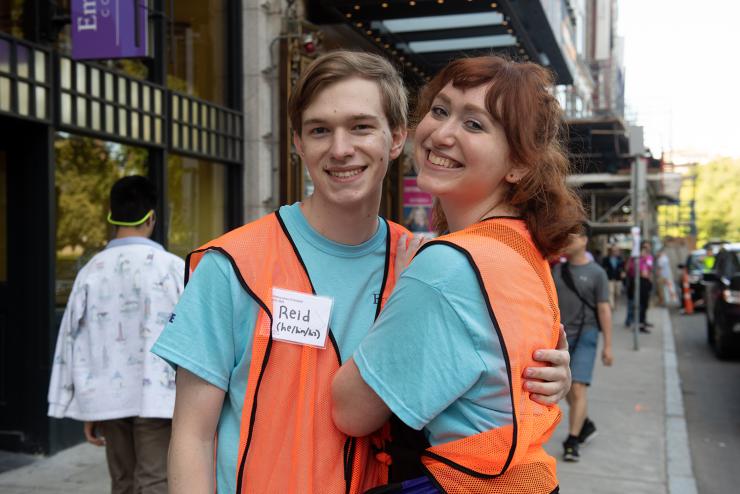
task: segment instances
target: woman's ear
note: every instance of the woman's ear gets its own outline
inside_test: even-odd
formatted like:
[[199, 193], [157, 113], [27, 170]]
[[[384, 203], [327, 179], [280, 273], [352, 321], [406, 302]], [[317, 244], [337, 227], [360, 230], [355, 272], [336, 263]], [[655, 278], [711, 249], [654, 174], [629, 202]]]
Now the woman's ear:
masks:
[[507, 174], [505, 178], [506, 181], [511, 184], [515, 184], [522, 180], [522, 179], [526, 174], [527, 171], [525, 167], [512, 167]]

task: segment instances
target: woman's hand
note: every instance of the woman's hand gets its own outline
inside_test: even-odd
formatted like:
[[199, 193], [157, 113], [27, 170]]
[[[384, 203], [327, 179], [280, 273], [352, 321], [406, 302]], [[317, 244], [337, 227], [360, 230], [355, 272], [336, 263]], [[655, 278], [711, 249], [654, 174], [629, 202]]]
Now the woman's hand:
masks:
[[428, 240], [422, 236], [413, 236], [409, 239], [408, 234], [402, 234], [397, 243], [397, 247], [394, 267], [395, 281], [398, 281], [398, 279], [420, 247]]
[[533, 356], [534, 360], [551, 364], [543, 367], [529, 367], [525, 369], [524, 374], [526, 390], [530, 392], [530, 398], [534, 401], [543, 405], [554, 405], [567, 394], [571, 387], [570, 357], [567, 340], [563, 326], [561, 325], [557, 348], [553, 350], [542, 349], [535, 351]]

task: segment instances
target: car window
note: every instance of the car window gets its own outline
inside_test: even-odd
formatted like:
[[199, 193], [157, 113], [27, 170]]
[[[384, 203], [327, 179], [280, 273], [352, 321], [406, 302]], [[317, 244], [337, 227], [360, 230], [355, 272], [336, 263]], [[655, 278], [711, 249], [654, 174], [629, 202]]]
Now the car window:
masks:
[[690, 255], [688, 262], [688, 267], [689, 271], [701, 271], [703, 268], [704, 255]]
[[732, 271], [731, 275], [735, 274], [740, 273], [740, 251], [738, 251], [731, 254], [734, 254], [730, 256], [732, 261], [731, 263], [732, 265]]
[[737, 266], [736, 262], [737, 258], [737, 253], [733, 252], [725, 251], [718, 254], [717, 265], [717, 271], [722, 277], [731, 278], [737, 270]]

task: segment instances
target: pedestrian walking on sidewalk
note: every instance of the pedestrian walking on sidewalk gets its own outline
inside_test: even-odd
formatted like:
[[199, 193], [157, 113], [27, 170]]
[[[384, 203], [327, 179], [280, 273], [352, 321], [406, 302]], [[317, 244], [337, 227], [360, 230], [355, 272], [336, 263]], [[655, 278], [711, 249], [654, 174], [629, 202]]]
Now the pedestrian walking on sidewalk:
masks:
[[635, 278], [635, 257], [630, 257], [626, 264], [626, 275], [628, 303], [625, 326], [629, 328], [631, 326], [635, 316], [635, 303], [639, 301], [639, 310], [637, 315], [639, 318], [639, 331], [645, 333], [651, 333], [650, 329], [654, 325], [646, 320], [648, 307], [653, 286], [652, 280], [654, 265], [654, 261], [651, 251], [651, 244], [645, 240], [641, 245], [639, 261], [636, 263], [639, 267], [639, 300], [635, 300], [636, 287]]
[[609, 302], [613, 312], [616, 307], [616, 303], [619, 298], [625, 275], [624, 268], [624, 261], [618, 246], [612, 245], [609, 249], [609, 255], [604, 257], [601, 264], [607, 274], [609, 286]]
[[613, 362], [612, 347], [612, 331], [611, 308], [609, 303], [608, 280], [605, 272], [600, 266], [589, 260], [585, 254], [590, 232], [589, 226], [584, 224], [581, 233], [572, 236], [571, 242], [566, 249], [567, 261], [553, 267], [553, 276], [556, 285], [562, 322], [565, 326], [571, 355], [570, 363], [573, 383], [566, 398], [569, 405], [569, 435], [564, 444], [564, 461], [578, 461], [580, 457], [579, 447], [586, 443], [596, 435], [596, 428], [593, 421], [588, 418], [587, 391], [591, 383], [597, 351], [600, 329], [603, 336], [603, 346], [601, 358], [604, 365], [611, 366]]
[[[179, 494], [213, 492], [358, 494], [387, 481], [389, 456], [377, 454], [387, 435], [351, 438], [334, 426], [331, 415], [331, 381], [342, 362], [349, 359], [386, 304], [396, 280], [396, 253], [406, 250], [405, 228], [378, 217], [383, 181], [392, 161], [402, 153], [406, 136], [407, 103], [401, 77], [387, 60], [374, 54], [338, 50], [320, 56], [306, 68], [290, 94], [289, 111], [295, 147], [314, 183], [312, 195], [219, 237], [188, 256], [190, 278], [172, 322], [165, 328], [153, 351], [177, 366], [177, 391], [169, 469], [171, 489]], [[556, 382], [537, 382], [535, 392], [554, 402], [568, 385], [567, 365], [548, 367], [537, 364], [537, 378]], [[548, 359], [567, 361], [567, 353], [552, 349], [544, 352]]]
[[89, 443], [105, 447], [113, 494], [167, 494], [166, 462], [175, 397], [175, 375], [168, 363], [148, 352], [167, 321], [183, 289], [184, 261], [149, 239], [155, 224], [156, 189], [146, 177], [128, 176], [117, 181], [111, 188], [109, 223], [115, 226], [115, 238], [86, 264], [76, 277], [61, 324], [53, 363], [49, 392], [49, 416], [84, 421], [84, 434]]
[[657, 258], [657, 278], [659, 287], [658, 292], [661, 305], [665, 307], [674, 307], [678, 302], [678, 298], [676, 292], [676, 285], [671, 267], [669, 258], [665, 247], [660, 249]]

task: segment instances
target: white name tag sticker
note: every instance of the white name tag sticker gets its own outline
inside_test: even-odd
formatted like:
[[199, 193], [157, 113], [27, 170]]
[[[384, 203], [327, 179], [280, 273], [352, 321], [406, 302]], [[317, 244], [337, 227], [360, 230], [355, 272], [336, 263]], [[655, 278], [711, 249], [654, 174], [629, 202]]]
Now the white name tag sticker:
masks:
[[318, 296], [274, 287], [272, 291], [273, 305], [272, 335], [273, 339], [301, 345], [324, 348], [329, 329], [329, 323], [333, 302], [333, 298]]

